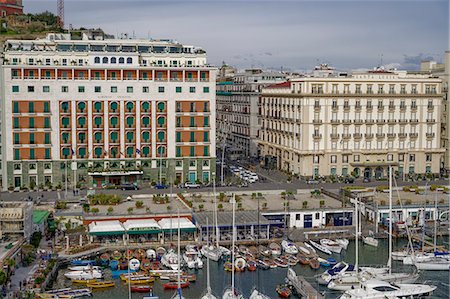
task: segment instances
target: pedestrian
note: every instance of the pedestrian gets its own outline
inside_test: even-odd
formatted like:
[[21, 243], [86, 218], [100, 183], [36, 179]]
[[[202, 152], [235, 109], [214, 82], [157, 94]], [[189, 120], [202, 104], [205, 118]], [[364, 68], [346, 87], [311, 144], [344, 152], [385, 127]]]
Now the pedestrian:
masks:
[[75, 189], [73, 189], [73, 196], [75, 196]]
[[19, 281], [19, 290], [22, 290], [22, 281]]

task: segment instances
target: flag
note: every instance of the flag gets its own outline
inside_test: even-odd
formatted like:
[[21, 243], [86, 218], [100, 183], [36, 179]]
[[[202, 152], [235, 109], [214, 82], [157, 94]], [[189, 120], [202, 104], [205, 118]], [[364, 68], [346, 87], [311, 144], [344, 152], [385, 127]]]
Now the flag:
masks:
[[136, 154], [140, 155], [141, 152], [140, 149], [137, 148], [136, 150]]
[[75, 154], [75, 152], [73, 148], [71, 148], [72, 156], [76, 155]]

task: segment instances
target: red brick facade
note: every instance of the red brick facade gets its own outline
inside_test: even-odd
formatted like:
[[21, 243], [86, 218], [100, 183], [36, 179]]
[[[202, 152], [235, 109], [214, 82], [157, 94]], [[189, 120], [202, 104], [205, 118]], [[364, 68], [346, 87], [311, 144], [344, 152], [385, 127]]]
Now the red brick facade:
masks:
[[9, 15], [18, 14], [23, 14], [23, 9], [22, 0], [0, 0], [0, 17], [4, 17]]

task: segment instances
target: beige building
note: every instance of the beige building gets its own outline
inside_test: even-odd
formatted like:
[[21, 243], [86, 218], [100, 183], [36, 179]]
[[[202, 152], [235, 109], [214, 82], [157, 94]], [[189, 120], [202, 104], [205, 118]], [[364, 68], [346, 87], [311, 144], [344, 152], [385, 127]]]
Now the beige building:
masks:
[[441, 79], [422, 74], [410, 74], [405, 71], [387, 71], [378, 69], [373, 71], [356, 73], [344, 76], [312, 77], [299, 78], [263, 89], [259, 103], [261, 115], [261, 128], [258, 141], [261, 154], [265, 161], [273, 161], [276, 167], [302, 177], [351, 175], [378, 178], [386, 177], [389, 165], [394, 165], [395, 173], [400, 177], [406, 178], [427, 174], [439, 174], [444, 151], [441, 145], [442, 90]]
[[33, 231], [32, 229], [33, 223], [32, 219], [33, 215], [33, 202], [2, 202], [0, 205], [0, 239], [7, 237], [12, 240], [22, 237], [29, 241], [31, 235]]

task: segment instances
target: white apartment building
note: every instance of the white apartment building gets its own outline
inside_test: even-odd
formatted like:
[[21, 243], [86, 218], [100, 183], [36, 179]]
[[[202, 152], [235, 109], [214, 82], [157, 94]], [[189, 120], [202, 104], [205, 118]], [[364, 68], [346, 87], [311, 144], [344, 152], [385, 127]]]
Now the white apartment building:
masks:
[[259, 113], [258, 108], [258, 100], [262, 88], [269, 85], [286, 81], [286, 74], [278, 72], [270, 72], [257, 69], [248, 69], [231, 77], [226, 81], [217, 82], [216, 90], [217, 98], [217, 135], [222, 138], [226, 138], [226, 153], [234, 153], [234, 156], [243, 158], [254, 157], [258, 157], [258, 147], [256, 141], [257, 136], [260, 126], [258, 118]]
[[138, 182], [144, 180], [167, 183], [193, 181], [209, 182], [214, 173], [215, 161], [215, 86], [217, 70], [207, 64], [205, 50], [168, 40], [115, 39], [100, 32], [90, 31], [77, 38], [67, 34], [49, 34], [45, 39], [29, 40], [7, 40], [4, 45], [1, 72], [2, 152], [3, 189], [62, 184], [67, 180], [70, 187], [81, 184], [86, 186]]
[[353, 175], [357, 177], [382, 178], [387, 176], [389, 165], [393, 165], [396, 174], [400, 177], [421, 174], [439, 174], [444, 151], [441, 145], [442, 90], [441, 79], [429, 75], [417, 74], [409, 74], [404, 71], [392, 71], [377, 70], [366, 72], [354, 73], [348, 76], [310, 77], [293, 79], [288, 82], [264, 88], [260, 97], [261, 127], [258, 140], [261, 156], [268, 157], [275, 161], [278, 168], [303, 177]]

